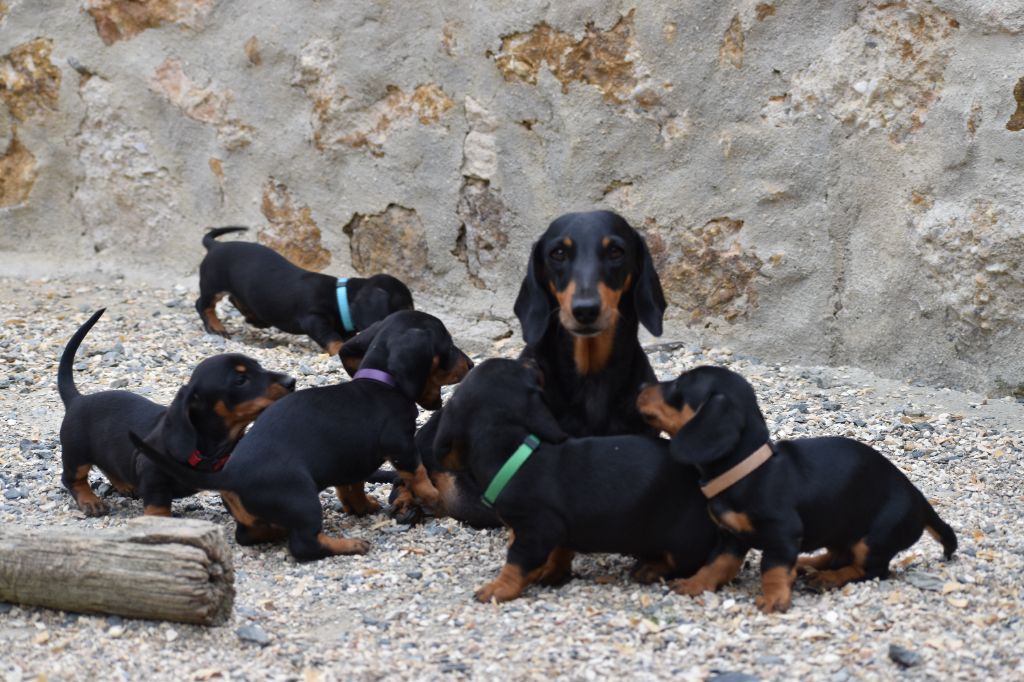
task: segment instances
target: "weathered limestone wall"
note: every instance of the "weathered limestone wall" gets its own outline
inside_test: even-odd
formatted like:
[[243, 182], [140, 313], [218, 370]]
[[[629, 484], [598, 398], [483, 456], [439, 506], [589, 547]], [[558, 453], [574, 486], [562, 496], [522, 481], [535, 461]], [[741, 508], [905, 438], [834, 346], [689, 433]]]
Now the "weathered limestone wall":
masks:
[[620, 211], [648, 236], [675, 309], [670, 336], [721, 343], [768, 358], [858, 365], [919, 380], [1003, 392], [1024, 392], [1024, 264], [1024, 4], [1018, 0], [766, 1], [515, 3], [273, 0], [0, 0], [0, 262], [89, 263], [111, 271], [131, 265], [185, 277], [201, 258], [200, 235], [208, 225], [249, 224], [258, 238], [306, 266], [340, 274], [388, 270], [486, 315], [508, 317], [530, 242], [552, 218], [568, 210], [607, 207]]

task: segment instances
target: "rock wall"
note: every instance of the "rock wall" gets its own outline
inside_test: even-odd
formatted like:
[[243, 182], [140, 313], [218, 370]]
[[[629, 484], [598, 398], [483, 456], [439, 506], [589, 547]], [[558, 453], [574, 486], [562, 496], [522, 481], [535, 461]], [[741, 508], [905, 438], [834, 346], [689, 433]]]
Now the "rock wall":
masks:
[[0, 248], [5, 266], [28, 259], [56, 269], [73, 262], [113, 271], [132, 265], [183, 277], [195, 271], [206, 226], [247, 223], [255, 238], [307, 267], [347, 274], [386, 270], [406, 278], [422, 292], [446, 293], [464, 314], [508, 318], [531, 240], [558, 214], [605, 206], [620, 212], [647, 235], [674, 307], [668, 337], [722, 344], [775, 360], [857, 365], [925, 382], [1024, 395], [1024, 263], [1024, 5], [1017, 0], [914, 0], [842, 3], [808, 0], [668, 2], [516, 3], [272, 0], [0, 0]]

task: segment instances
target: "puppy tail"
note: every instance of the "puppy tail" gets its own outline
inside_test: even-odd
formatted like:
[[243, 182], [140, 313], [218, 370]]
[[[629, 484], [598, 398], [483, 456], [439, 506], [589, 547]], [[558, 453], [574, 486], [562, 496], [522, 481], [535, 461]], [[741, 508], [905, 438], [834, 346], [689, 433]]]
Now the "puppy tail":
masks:
[[230, 233], [247, 231], [248, 227], [236, 226], [231, 226], [227, 227], [215, 228], [209, 230], [203, 238], [202, 241], [203, 246], [208, 250], [217, 244], [216, 239], [221, 235]]
[[71, 400], [81, 395], [75, 384], [73, 376], [73, 366], [76, 353], [85, 337], [105, 311], [105, 308], [101, 308], [92, 315], [75, 333], [66, 345], [59, 362], [58, 373], [58, 392], [66, 409]]
[[129, 430], [129, 438], [137, 450], [165, 473], [177, 481], [193, 488], [205, 490], [233, 490], [231, 472], [201, 472], [182, 465], [166, 454], [156, 449], [135, 433]]
[[926, 531], [935, 539], [943, 545], [945, 558], [950, 559], [958, 546], [958, 540], [952, 528], [941, 519], [929, 503], [928, 508], [928, 517], [926, 520]]

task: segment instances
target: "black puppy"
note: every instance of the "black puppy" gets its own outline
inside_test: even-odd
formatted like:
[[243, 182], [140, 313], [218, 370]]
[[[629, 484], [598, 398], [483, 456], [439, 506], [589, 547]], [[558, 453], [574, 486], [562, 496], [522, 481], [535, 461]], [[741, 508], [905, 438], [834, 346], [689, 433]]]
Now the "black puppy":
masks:
[[498, 578], [475, 593], [478, 601], [507, 601], [517, 598], [529, 583], [558, 584], [569, 577], [573, 552], [610, 552], [634, 555], [646, 561], [634, 576], [648, 582], [662, 577], [691, 575], [703, 564], [714, 544], [716, 531], [706, 513], [693, 468], [672, 461], [666, 440], [648, 436], [569, 438], [545, 404], [537, 370], [513, 360], [491, 358], [472, 371], [444, 408], [435, 445], [437, 459], [450, 470], [467, 469], [503, 522], [514, 531], [505, 564]]
[[157, 443], [147, 444], [133, 436], [142, 451], [167, 472], [197, 488], [221, 490], [228, 507], [237, 522], [236, 537], [239, 544], [249, 544], [287, 536], [292, 555], [301, 562], [333, 555], [367, 552], [368, 544], [364, 540], [330, 537], [323, 533], [319, 491], [333, 485], [346, 510], [358, 514], [376, 511], [377, 503], [365, 495], [364, 482], [385, 460], [392, 462], [410, 491], [427, 504], [435, 504], [438, 497], [421, 464], [413, 442], [418, 403], [428, 410], [441, 406], [440, 386], [458, 382], [472, 366], [467, 356], [454, 345], [448, 332], [437, 318], [421, 312], [403, 310], [371, 326], [344, 345], [341, 354], [347, 368], [360, 363], [352, 382], [301, 390], [279, 401], [263, 414], [236, 449], [226, 466], [218, 473], [200, 473], [181, 466], [162, 454]]
[[200, 265], [200, 294], [196, 302], [196, 308], [208, 333], [226, 335], [226, 331], [215, 310], [217, 302], [226, 294], [248, 323], [258, 328], [275, 327], [287, 333], [308, 335], [331, 355], [336, 354], [345, 340], [395, 311], [413, 309], [413, 297], [406, 285], [393, 276], [382, 274], [366, 278], [340, 279], [297, 267], [272, 249], [256, 243], [240, 242], [219, 243], [215, 238], [223, 234], [248, 230], [244, 226], [211, 229], [202, 239], [207, 253]]
[[[654, 335], [660, 335], [666, 304], [659, 279], [644, 239], [621, 217], [607, 210], [565, 214], [554, 221], [534, 244], [514, 308], [522, 327], [526, 347], [520, 357], [534, 361], [543, 373], [544, 397], [560, 426], [569, 434], [576, 437], [623, 434], [657, 434], [636, 411], [635, 398], [641, 385], [656, 378], [637, 337], [640, 323]], [[422, 457], [443, 496], [445, 514], [479, 527], [500, 525], [493, 512], [478, 504], [479, 491], [465, 474], [440, 471], [427, 455], [435, 437], [439, 415], [434, 415], [416, 438]]]
[[[942, 544], [947, 560], [958, 546], [954, 532], [937, 514], [920, 491], [887, 458], [868, 446], [841, 436], [772, 441], [752, 387], [742, 376], [723, 368], [703, 366], [684, 373], [678, 379], [645, 388], [638, 397], [638, 408], [653, 425], [672, 434], [671, 453], [677, 461], [696, 466], [702, 477], [702, 491], [708, 499], [708, 510], [722, 529], [711, 559], [694, 577], [674, 583], [675, 592], [692, 595], [715, 590], [735, 577], [749, 548], [763, 549], [761, 568], [763, 593], [756, 602], [765, 613], [787, 610], [791, 602], [791, 587], [798, 566], [818, 569], [814, 579], [821, 587], [838, 587], [850, 581], [887, 577], [892, 556], [915, 543], [925, 529]], [[825, 547], [825, 555], [798, 558], [798, 554]]]
[[180, 389], [168, 408], [126, 391], [106, 391], [89, 395], [80, 395], [73, 378], [74, 357], [84, 338], [103, 313], [101, 309], [79, 328], [67, 344], [59, 363], [58, 390], [65, 407], [65, 413], [60, 432], [63, 468], [62, 481], [86, 516], [107, 514], [108, 506], [94, 494], [88, 483], [88, 473], [94, 465], [101, 470], [114, 488], [123, 494], [138, 494], [143, 500], [145, 514], [169, 516], [172, 499], [193, 495], [195, 490], [176, 481], [139, 456], [129, 439], [129, 431], [145, 434], [184, 466], [207, 468], [220, 466], [231, 452], [246, 427], [271, 403], [295, 389], [295, 378], [266, 371], [255, 360], [240, 354], [224, 354], [205, 359], [195, 368], [188, 383]]

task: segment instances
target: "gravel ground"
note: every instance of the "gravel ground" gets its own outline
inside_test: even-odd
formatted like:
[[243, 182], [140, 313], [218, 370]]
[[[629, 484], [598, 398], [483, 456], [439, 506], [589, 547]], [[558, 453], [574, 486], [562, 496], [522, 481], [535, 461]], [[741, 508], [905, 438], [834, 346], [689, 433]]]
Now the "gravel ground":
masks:
[[[234, 615], [224, 627], [210, 628], [74, 614], [0, 604], [0, 676], [6, 680], [41, 679], [307, 680], [454, 677], [591, 679], [617, 677], [739, 680], [760, 679], [1005, 679], [1024, 676], [1024, 483], [1021, 475], [1024, 405], [1010, 400], [901, 384], [854, 369], [786, 366], [680, 343], [649, 348], [658, 376], [667, 379], [696, 364], [718, 362], [751, 379], [776, 438], [841, 434], [869, 442], [888, 456], [921, 488], [959, 535], [961, 550], [951, 563], [941, 560], [941, 547], [927, 536], [894, 560], [892, 580], [850, 585], [822, 595], [798, 582], [791, 612], [765, 617], [752, 606], [759, 586], [753, 554], [735, 583], [697, 601], [672, 594], [663, 586], [638, 586], [628, 579], [629, 559], [605, 554], [576, 558], [576, 578], [563, 588], [530, 588], [523, 599], [500, 606], [472, 602], [473, 590], [493, 577], [503, 562], [506, 531], [474, 531], [446, 519], [410, 529], [382, 516], [354, 520], [341, 513], [332, 495], [323, 494], [327, 530], [365, 538], [373, 544], [369, 554], [297, 565], [283, 546], [235, 547], [237, 597]], [[242, 351], [299, 379], [299, 388], [345, 380], [341, 367], [306, 339], [246, 328], [233, 308], [222, 307], [232, 340], [204, 335], [192, 305], [196, 293], [183, 287], [158, 290], [119, 280], [79, 278], [0, 283], [0, 523], [102, 527], [121, 524], [142, 512], [140, 501], [118, 497], [96, 473], [93, 482], [112, 506], [111, 516], [87, 520], [61, 487], [58, 430], [63, 411], [55, 389], [57, 358], [70, 333], [97, 307], [109, 308], [80, 351], [76, 377], [83, 392], [122, 387], [167, 404], [197, 361], [215, 352]], [[493, 320], [472, 327], [477, 336], [464, 345], [482, 355], [515, 355], [518, 335], [493, 342], [484, 337], [507, 337], [507, 327]], [[207, 493], [175, 503], [176, 514], [217, 522], [233, 537], [233, 524], [215, 494]], [[458, 342], [463, 327], [443, 312]], [[386, 501], [387, 485], [372, 491]]]

